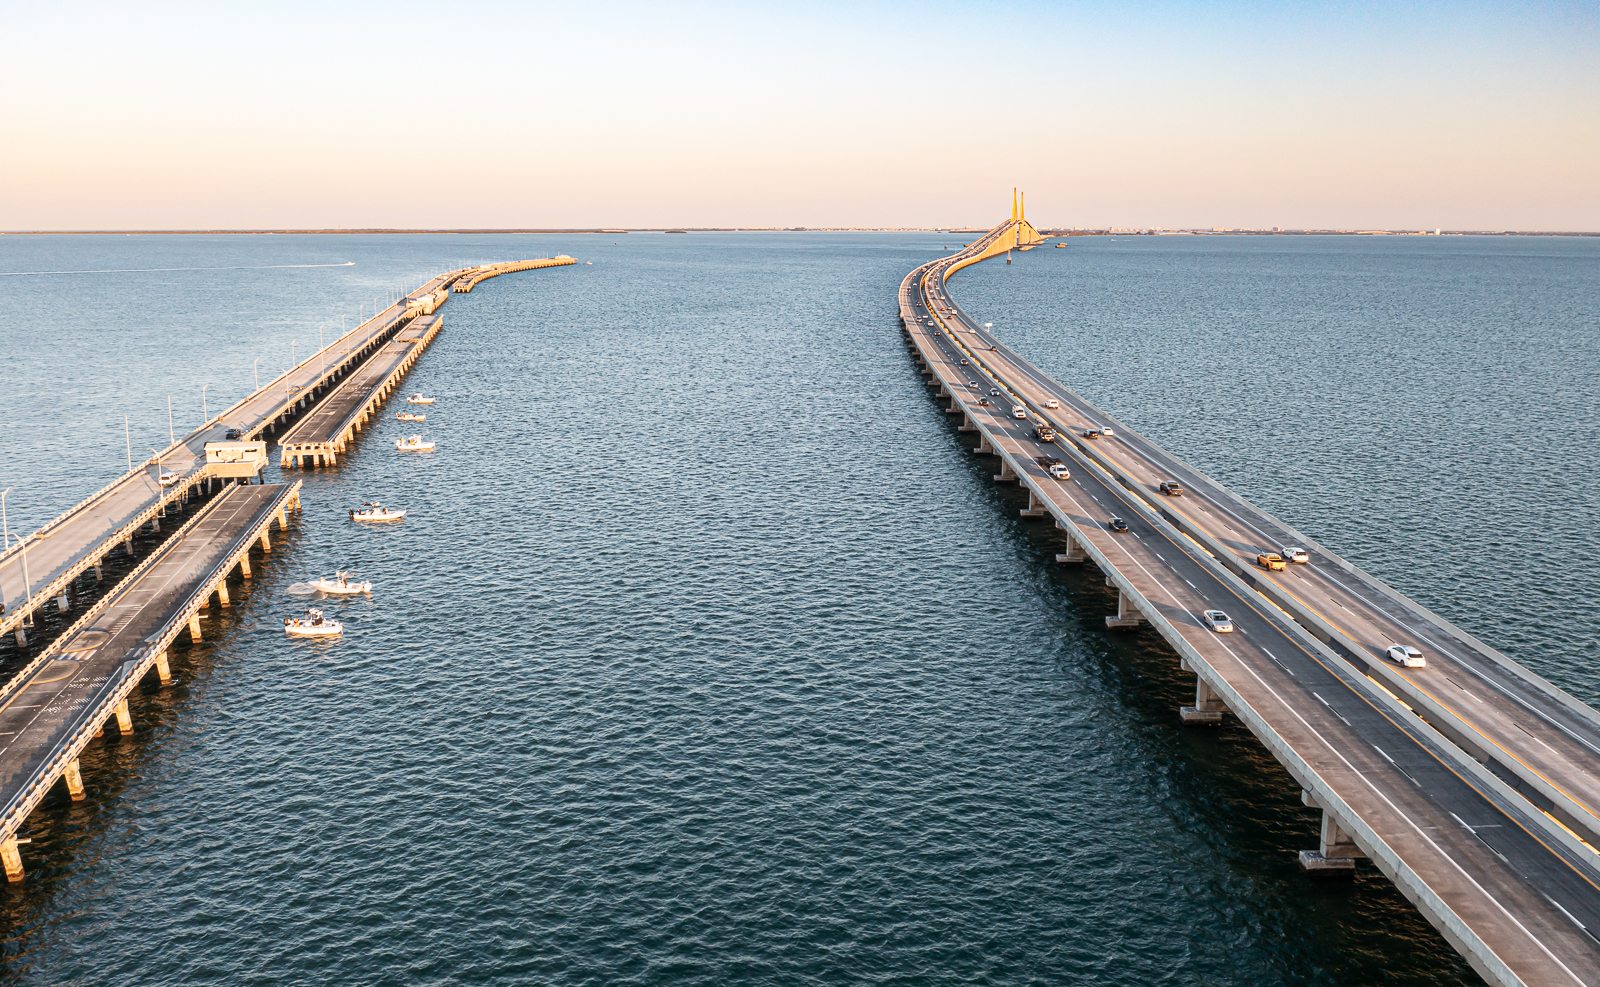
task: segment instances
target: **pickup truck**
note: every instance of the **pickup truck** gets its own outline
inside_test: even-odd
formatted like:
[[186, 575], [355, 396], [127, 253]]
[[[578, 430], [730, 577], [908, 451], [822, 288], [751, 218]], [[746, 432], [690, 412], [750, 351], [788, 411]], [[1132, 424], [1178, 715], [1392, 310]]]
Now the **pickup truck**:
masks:
[[1281, 556], [1274, 552], [1261, 552], [1256, 557], [1256, 564], [1260, 567], [1269, 571], [1282, 571], [1286, 569], [1286, 564]]
[[1034, 429], [1034, 434], [1039, 441], [1047, 443], [1054, 443], [1056, 440], [1056, 431], [1048, 424], [1037, 424]]

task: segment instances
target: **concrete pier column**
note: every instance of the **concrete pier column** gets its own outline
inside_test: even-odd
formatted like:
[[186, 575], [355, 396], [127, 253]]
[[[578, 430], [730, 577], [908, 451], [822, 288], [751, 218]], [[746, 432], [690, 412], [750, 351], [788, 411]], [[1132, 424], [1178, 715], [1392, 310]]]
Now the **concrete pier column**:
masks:
[[1118, 611], [1116, 615], [1105, 617], [1106, 624], [1109, 629], [1134, 629], [1145, 622], [1144, 618], [1128, 595], [1119, 589], [1118, 596]]
[[202, 640], [202, 633], [200, 623], [200, 614], [197, 612], [189, 618], [188, 626], [191, 642], [198, 643]]
[[245, 580], [251, 580], [253, 575], [248, 550], [248, 548], [241, 557], [239, 562], [241, 578]]
[[1180, 719], [1184, 725], [1207, 726], [1218, 726], [1222, 721], [1222, 716], [1226, 709], [1225, 705], [1210, 688], [1203, 679], [1197, 676], [1195, 705], [1180, 707]]
[[65, 587], [56, 599], [58, 612], [65, 613], [70, 610], [70, 603], [69, 592]]
[[1087, 554], [1082, 546], [1067, 529], [1061, 527], [1058, 522], [1058, 529], [1062, 531], [1066, 549], [1065, 553], [1057, 553], [1055, 558], [1058, 563], [1067, 564], [1080, 564], [1088, 560]]
[[260, 536], [260, 545], [264, 553], [270, 553], [272, 549], [270, 535], [270, 529], [264, 529]]
[[156, 655], [155, 666], [161, 686], [170, 686], [173, 681], [168, 651], [164, 649]]
[[128, 700], [123, 698], [115, 707], [115, 716], [120, 734], [126, 736], [133, 734], [133, 725]]
[[965, 413], [957, 402], [952, 398], [949, 405], [945, 410], [948, 415], [964, 415]]
[[223, 608], [227, 608], [231, 606], [231, 601], [227, 584], [225, 579], [218, 581], [215, 589], [218, 601], [219, 607]]
[[1355, 860], [1366, 856], [1332, 814], [1308, 791], [1302, 791], [1302, 802], [1309, 807], [1322, 810], [1319, 850], [1313, 851], [1301, 851], [1298, 856], [1300, 867], [1307, 873], [1320, 876], [1337, 876], [1354, 874]]
[[97, 582], [102, 581], [104, 577], [103, 570], [103, 565], [99, 563], [96, 563], [93, 568], [94, 574]]
[[20, 624], [14, 631], [15, 642], [18, 648], [26, 648], [28, 640], [25, 627]]
[[24, 872], [17, 839], [14, 835], [0, 842], [0, 860], [3, 864], [7, 880], [12, 883], [23, 881]]
[[81, 774], [79, 758], [73, 758], [66, 765], [63, 771], [62, 778], [66, 785], [69, 796], [73, 801], [84, 800], [85, 792]]
[[152, 519], [151, 524], [151, 528], [153, 532], [160, 532], [161, 528], [160, 516], [159, 514]]
[[1008, 461], [1002, 460], [1001, 465], [1001, 471], [992, 477], [995, 483], [1016, 482], [1018, 478], [1016, 473], [1012, 469]]
[[130, 538], [123, 542], [123, 547], [127, 555], [132, 556], [134, 555], [134, 547], [132, 539]]
[[288, 526], [287, 508], [281, 506], [276, 515], [277, 522], [280, 530], [286, 530]]
[[995, 448], [989, 441], [987, 434], [983, 434], [980, 438], [979, 445], [973, 450], [977, 454], [995, 454]]
[[961, 424], [957, 426], [959, 432], [967, 433], [979, 431], [977, 427], [972, 421], [970, 416], [963, 414]]
[[1044, 501], [1040, 499], [1035, 491], [1029, 488], [1029, 506], [1018, 513], [1021, 517], [1027, 519], [1042, 519], [1049, 515]]

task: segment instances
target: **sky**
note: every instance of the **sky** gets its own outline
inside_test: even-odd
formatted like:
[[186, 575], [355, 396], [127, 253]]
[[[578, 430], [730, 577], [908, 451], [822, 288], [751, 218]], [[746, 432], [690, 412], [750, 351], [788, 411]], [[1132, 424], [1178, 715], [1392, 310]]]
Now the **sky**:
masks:
[[1215, 2], [711, 3], [353, 2], [25, 4], [0, 3], [8, 43], [0, 65], [0, 229], [483, 228], [746, 226], [990, 226], [1007, 215], [1012, 185], [1027, 190], [1029, 218], [1042, 226], [1531, 229], [1600, 231], [1600, 2]]

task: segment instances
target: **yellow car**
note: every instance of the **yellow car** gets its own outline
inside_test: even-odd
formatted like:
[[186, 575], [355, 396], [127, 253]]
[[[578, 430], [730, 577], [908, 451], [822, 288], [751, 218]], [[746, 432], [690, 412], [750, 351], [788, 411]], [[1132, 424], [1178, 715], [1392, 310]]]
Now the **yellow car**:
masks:
[[1269, 571], [1283, 571], [1287, 567], [1284, 559], [1276, 553], [1266, 552], [1256, 555], [1256, 564]]

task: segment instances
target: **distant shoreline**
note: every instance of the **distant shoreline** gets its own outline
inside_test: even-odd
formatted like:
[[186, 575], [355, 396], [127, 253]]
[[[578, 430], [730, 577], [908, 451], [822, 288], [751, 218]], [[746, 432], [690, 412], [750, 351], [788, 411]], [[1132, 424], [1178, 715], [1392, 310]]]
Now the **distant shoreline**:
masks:
[[[199, 235], [255, 236], [274, 235], [618, 235], [638, 233], [674, 234], [697, 233], [785, 233], [808, 232], [920, 233], [957, 235], [980, 234], [987, 230], [943, 227], [890, 228], [886, 227], [677, 227], [614, 229], [586, 228], [475, 228], [433, 229], [418, 228], [280, 229], [186, 229], [20, 230], [0, 231], [0, 236], [96, 236], [115, 235], [136, 236]], [[1588, 237], [1600, 236], [1600, 231], [1493, 230], [1446, 230], [1428, 231], [1389, 229], [1160, 229], [1156, 228], [1102, 229], [1048, 229], [1040, 231], [1051, 237], [1113, 236], [1117, 237], [1150, 236], [1493, 236]]]

